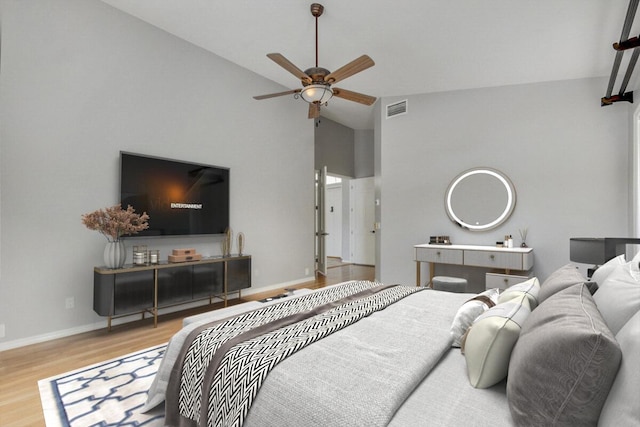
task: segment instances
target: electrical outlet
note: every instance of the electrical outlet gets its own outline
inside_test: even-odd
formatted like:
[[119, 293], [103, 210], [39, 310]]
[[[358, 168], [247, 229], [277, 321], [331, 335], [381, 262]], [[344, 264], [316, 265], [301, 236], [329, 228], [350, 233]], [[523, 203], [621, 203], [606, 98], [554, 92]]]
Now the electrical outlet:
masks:
[[254, 275], [256, 278], [259, 277], [260, 273], [260, 270], [259, 269], [255, 269], [254, 271]]
[[67, 297], [65, 300], [65, 308], [68, 309], [73, 309], [75, 306], [75, 301], [74, 297]]
[[309, 274], [309, 268], [305, 268], [305, 276], [308, 276]]
[[0, 338], [4, 338], [5, 336], [5, 324], [0, 324]]

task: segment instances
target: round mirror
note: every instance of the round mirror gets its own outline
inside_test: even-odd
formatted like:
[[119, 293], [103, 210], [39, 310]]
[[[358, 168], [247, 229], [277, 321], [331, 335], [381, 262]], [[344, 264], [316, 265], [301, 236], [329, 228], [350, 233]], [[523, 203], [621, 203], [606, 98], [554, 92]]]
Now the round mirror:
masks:
[[466, 171], [457, 176], [450, 184], [445, 194], [445, 208], [450, 219], [461, 227], [473, 231], [483, 231], [493, 229], [508, 219], [515, 207], [516, 197], [515, 189], [509, 178], [499, 171], [488, 168], [475, 168]]

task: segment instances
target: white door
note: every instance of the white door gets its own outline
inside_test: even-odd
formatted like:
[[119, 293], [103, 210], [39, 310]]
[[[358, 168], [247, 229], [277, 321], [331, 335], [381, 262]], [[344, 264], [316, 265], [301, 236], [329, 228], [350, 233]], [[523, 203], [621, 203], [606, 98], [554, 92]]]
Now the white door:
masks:
[[375, 206], [374, 177], [369, 178], [354, 179], [350, 181], [351, 235], [351, 262], [358, 264], [375, 265]]
[[335, 257], [342, 258], [342, 184], [331, 184], [326, 187], [326, 192], [325, 215], [327, 237], [326, 244], [326, 255], [330, 257]]
[[323, 169], [315, 173], [316, 178], [315, 210], [316, 222], [315, 226], [316, 254], [316, 272], [325, 276], [327, 275], [326, 242], [326, 238], [327, 234], [326, 230], [325, 213], [326, 189], [326, 183], [327, 169], [325, 165]]

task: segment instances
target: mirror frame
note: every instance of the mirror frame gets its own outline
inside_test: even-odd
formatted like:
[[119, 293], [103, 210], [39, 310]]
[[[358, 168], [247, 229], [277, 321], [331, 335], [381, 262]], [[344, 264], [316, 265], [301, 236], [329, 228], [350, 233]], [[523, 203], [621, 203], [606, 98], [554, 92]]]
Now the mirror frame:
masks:
[[[459, 226], [470, 231], [485, 231], [493, 229], [505, 222], [511, 215], [515, 207], [516, 201], [516, 192], [513, 184], [507, 176], [498, 170], [486, 167], [477, 167], [465, 171], [458, 175], [449, 185], [445, 194], [445, 209], [450, 219]], [[457, 185], [464, 179], [477, 174], [485, 174], [490, 175], [498, 179], [504, 186], [507, 192], [507, 204], [501, 214], [494, 220], [488, 223], [479, 225], [469, 224], [461, 220], [455, 213], [451, 205], [452, 195]]]

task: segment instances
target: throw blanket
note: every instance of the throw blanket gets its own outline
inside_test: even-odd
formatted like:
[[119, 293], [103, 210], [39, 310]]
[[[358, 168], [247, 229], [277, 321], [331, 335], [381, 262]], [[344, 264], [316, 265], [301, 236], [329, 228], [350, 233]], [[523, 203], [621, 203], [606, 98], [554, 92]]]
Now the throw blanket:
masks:
[[261, 309], [212, 325], [205, 326], [194, 331], [189, 338], [172, 372], [167, 394], [166, 425], [209, 426], [241, 426], [246, 415], [263, 381], [271, 369], [288, 356], [312, 343], [365, 317], [421, 289], [420, 288], [399, 286], [386, 286], [370, 282], [353, 282], [343, 286], [329, 289]]

